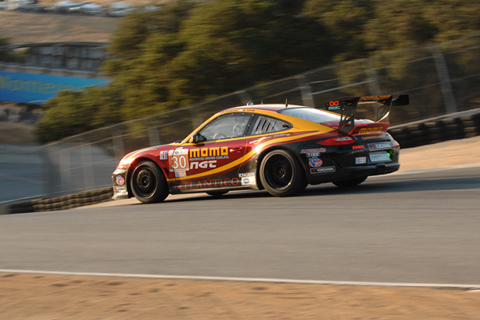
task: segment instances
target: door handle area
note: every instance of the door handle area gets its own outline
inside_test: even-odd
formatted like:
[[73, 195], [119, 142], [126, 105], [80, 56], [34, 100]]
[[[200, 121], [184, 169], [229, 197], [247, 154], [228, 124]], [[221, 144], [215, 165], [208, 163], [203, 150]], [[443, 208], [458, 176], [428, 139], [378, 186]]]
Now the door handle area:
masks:
[[233, 147], [235, 148], [231, 148], [228, 150], [232, 153], [242, 153], [244, 148], [245, 147]]

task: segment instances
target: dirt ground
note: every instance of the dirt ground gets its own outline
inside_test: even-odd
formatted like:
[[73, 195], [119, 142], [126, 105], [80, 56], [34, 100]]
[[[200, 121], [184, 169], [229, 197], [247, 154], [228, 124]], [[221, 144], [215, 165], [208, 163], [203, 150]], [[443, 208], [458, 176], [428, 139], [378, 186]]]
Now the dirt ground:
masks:
[[189, 319], [361, 319], [479, 319], [480, 309], [480, 292], [473, 290], [357, 286], [345, 286], [279, 283], [253, 283], [210, 281], [146, 279], [41, 275], [0, 273], [0, 318], [7, 320], [25, 319], [58, 320], [81, 319], [98, 320]]
[[0, 18], [1, 24], [0, 33], [0, 37], [10, 38], [10, 44], [44, 43], [45, 42], [100, 42], [104, 43], [108, 42], [112, 33], [113, 33], [121, 19], [104, 17], [83, 16], [52, 14], [20, 13], [12, 11], [0, 11]]
[[[166, 319], [171, 320], [196, 319], [293, 319], [480, 319], [480, 285], [468, 289], [371, 286], [350, 286], [282, 283], [191, 280], [149, 279], [125, 277], [104, 277], [6, 273], [0, 273], [0, 319], [13, 320], [93, 320], [119, 320]], [[402, 150], [401, 155], [402, 171], [465, 165], [480, 164], [480, 137], [444, 142], [439, 144]], [[458, 150], [469, 150], [467, 158], [464, 152]], [[114, 201], [107, 204], [114, 205]]]
[[[6, 273], [0, 273], [0, 320], [57, 320], [162, 319], [176, 320], [185, 319], [385, 319], [480, 319], [480, 290], [401, 287], [348, 286], [277, 283], [144, 279], [124, 277], [101, 277]], [[62, 41], [78, 41], [107, 42], [120, 20], [112, 18], [32, 14], [0, 11], [0, 37], [11, 37], [14, 44]], [[402, 171], [476, 164], [480, 163], [480, 137], [447, 142], [436, 145], [403, 150], [401, 154]], [[40, 4], [50, 4], [55, 2], [50, 0]], [[461, 150], [469, 150], [467, 157]]]

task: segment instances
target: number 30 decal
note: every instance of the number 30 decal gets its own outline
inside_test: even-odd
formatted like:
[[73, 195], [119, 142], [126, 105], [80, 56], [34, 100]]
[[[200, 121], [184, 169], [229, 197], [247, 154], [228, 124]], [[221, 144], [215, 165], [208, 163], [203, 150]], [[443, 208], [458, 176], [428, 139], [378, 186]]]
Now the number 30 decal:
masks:
[[168, 162], [170, 169], [170, 171], [184, 171], [182, 172], [189, 170], [189, 163], [188, 150], [181, 147], [180, 147], [173, 150], [169, 150], [168, 157]]
[[172, 156], [171, 161], [171, 166], [174, 170], [181, 169], [187, 169], [188, 167], [188, 161], [186, 156], [185, 155], [181, 155], [179, 156]]

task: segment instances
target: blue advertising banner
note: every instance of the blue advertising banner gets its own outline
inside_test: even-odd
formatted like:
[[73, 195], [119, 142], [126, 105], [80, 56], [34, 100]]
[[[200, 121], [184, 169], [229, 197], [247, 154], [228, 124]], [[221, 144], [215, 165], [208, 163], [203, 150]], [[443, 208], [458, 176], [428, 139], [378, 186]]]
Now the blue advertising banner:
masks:
[[66, 90], [78, 91], [91, 86], [97, 86], [99, 87], [108, 85], [111, 80], [92, 79], [38, 74], [1, 71], [0, 72], [0, 101], [36, 104], [42, 104], [57, 95], [59, 91]]

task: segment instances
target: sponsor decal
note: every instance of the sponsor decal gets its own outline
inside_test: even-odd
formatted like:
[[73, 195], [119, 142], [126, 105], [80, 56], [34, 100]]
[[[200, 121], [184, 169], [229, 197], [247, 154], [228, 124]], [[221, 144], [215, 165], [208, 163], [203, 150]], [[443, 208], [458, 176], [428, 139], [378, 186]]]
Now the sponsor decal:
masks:
[[331, 107], [329, 106], [328, 110], [332, 111], [333, 110], [341, 110], [341, 107], [339, 106], [335, 106]]
[[210, 161], [192, 162], [190, 162], [190, 169], [195, 169], [202, 168], [200, 169], [212, 168], [216, 168], [217, 166], [216, 167], [217, 160], [210, 160]]
[[169, 157], [168, 160], [168, 164], [170, 168], [170, 171], [174, 172], [179, 171], [188, 171], [190, 166], [188, 156], [188, 151], [187, 149], [183, 149], [183, 147], [179, 147], [174, 150], [170, 150], [168, 153]]
[[381, 96], [370, 96], [360, 97], [360, 101], [370, 101], [385, 100], [391, 98], [389, 97], [393, 97], [390, 95], [385, 95]]
[[368, 145], [370, 149], [370, 150], [387, 149], [391, 148], [393, 146], [389, 143], [373, 143]]
[[116, 176], [116, 181], [117, 185], [123, 185], [125, 182], [124, 178], [120, 175]]
[[355, 160], [355, 164], [366, 164], [366, 157], [356, 157]]
[[374, 127], [370, 128], [361, 128], [358, 133], [359, 135], [363, 135], [372, 134], [382, 133], [383, 127]]
[[303, 149], [301, 150], [301, 154], [305, 154], [318, 153], [326, 152], [326, 149], [324, 148], [314, 148], [312, 149]]
[[242, 185], [256, 185], [256, 180], [255, 176], [252, 176], [248, 178], [243, 178], [242, 181]]
[[314, 157], [309, 159], [309, 163], [310, 167], [318, 167], [322, 166], [323, 162], [322, 160], [316, 157]]
[[186, 171], [175, 171], [175, 177], [186, 177]]
[[381, 152], [370, 153], [369, 155], [371, 163], [372, 162], [387, 162], [392, 161], [389, 154], [385, 151], [379, 151]]
[[359, 145], [355, 146], [352, 146], [353, 151], [354, 150], [365, 149], [365, 145]]
[[217, 160], [224, 159], [228, 159], [228, 154], [229, 152], [228, 147], [196, 148], [190, 149], [190, 150], [180, 147], [173, 150], [163, 151], [160, 154], [160, 160], [168, 159], [168, 164], [171, 172], [175, 172], [175, 177], [184, 177], [187, 175], [187, 171], [199, 169], [212, 169], [217, 167]]
[[335, 107], [340, 105], [340, 104], [338, 100], [332, 100], [334, 101], [330, 101], [329, 104], [330, 107]]
[[310, 173], [313, 174], [323, 174], [332, 173], [336, 172], [336, 168], [333, 166], [328, 166], [330, 167], [312, 168], [310, 169]]
[[265, 138], [277, 138], [289, 136], [292, 134], [288, 133], [284, 133], [282, 134], [277, 134], [272, 136], [268, 136]]
[[[212, 159], [217, 159], [217, 157], [223, 157], [220, 159], [228, 159], [229, 151], [228, 145], [223, 147], [219, 147], [201, 148], [194, 148], [190, 149], [189, 155], [192, 160], [195, 158], [206, 158], [208, 157]], [[209, 159], [204, 159], [207, 160]]]
[[164, 150], [166, 151], [160, 151], [160, 160], [167, 160], [168, 158], [168, 151]]
[[248, 172], [246, 173], [239, 173], [238, 175], [240, 178], [253, 177], [255, 176], [255, 172]]
[[173, 190], [182, 191], [180, 190], [200, 189], [220, 187], [229, 187], [240, 186], [242, 182], [239, 178], [229, 178], [225, 179], [213, 179], [193, 182], [193, 181], [184, 182], [177, 184], [173, 186]]
[[364, 136], [366, 137], [362, 137], [362, 138], [364, 141], [373, 139], [377, 139], [380, 137], [378, 136]]

